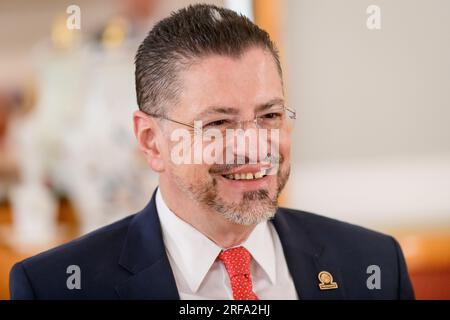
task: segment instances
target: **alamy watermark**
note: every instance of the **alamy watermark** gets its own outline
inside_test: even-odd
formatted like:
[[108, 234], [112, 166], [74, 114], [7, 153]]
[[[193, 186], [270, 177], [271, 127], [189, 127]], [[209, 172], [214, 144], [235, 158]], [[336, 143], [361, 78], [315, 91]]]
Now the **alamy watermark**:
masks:
[[77, 265], [69, 265], [66, 270], [66, 273], [70, 275], [67, 279], [66, 281], [66, 285], [69, 290], [73, 290], [75, 289], [80, 290], [81, 288], [81, 268]]
[[381, 9], [379, 6], [375, 5], [371, 5], [367, 7], [366, 12], [369, 16], [368, 16], [366, 21], [366, 25], [369, 30], [380, 30], [381, 28]]
[[172, 131], [170, 138], [171, 142], [175, 143], [171, 149], [170, 155], [173, 163], [178, 165], [183, 164], [235, 164], [239, 165], [246, 164], [255, 164], [265, 162], [275, 165], [279, 163], [280, 158], [279, 154], [280, 134], [280, 129], [269, 129], [261, 128], [249, 130], [239, 129], [227, 129], [225, 130], [213, 129], [202, 130], [202, 121], [194, 121], [194, 134], [189, 130], [182, 128], [178, 128]]
[[366, 273], [371, 275], [367, 278], [366, 285], [369, 290], [375, 290], [373, 289], [380, 290], [381, 288], [381, 268], [377, 265], [371, 265], [367, 267], [366, 272]]
[[81, 28], [81, 10], [79, 6], [77, 5], [71, 5], [66, 8], [66, 13], [70, 15], [66, 18], [66, 25], [67, 29], [72, 30], [77, 29], [75, 30], [80, 30]]

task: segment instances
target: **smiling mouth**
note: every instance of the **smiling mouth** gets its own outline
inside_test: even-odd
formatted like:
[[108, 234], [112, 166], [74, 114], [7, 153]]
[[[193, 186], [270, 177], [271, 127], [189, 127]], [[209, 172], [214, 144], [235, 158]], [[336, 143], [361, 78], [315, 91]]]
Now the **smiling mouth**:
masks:
[[221, 175], [225, 178], [231, 180], [254, 180], [261, 179], [268, 175], [268, 174], [270, 170], [269, 168], [264, 168], [257, 172], [244, 172], [231, 174], [227, 174]]

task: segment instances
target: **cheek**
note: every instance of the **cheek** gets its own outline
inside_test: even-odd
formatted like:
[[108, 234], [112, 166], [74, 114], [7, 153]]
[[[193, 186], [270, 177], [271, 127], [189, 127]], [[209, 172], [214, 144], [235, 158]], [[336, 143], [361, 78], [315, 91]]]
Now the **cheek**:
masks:
[[282, 132], [283, 140], [289, 147], [290, 148], [292, 136], [292, 132], [289, 128], [288, 130], [283, 130]]
[[178, 177], [191, 184], [196, 184], [199, 182], [203, 182], [207, 180], [211, 180], [211, 176], [209, 173], [209, 166], [189, 164], [185, 165], [176, 165], [172, 163], [170, 170]]
[[280, 154], [281, 154], [287, 163], [289, 159], [290, 161], [291, 145], [291, 134], [284, 130], [280, 132], [278, 146]]
[[282, 155], [284, 156], [286, 160], [289, 159], [290, 159], [291, 147], [291, 142], [290, 137], [287, 138], [282, 140], [280, 147]]

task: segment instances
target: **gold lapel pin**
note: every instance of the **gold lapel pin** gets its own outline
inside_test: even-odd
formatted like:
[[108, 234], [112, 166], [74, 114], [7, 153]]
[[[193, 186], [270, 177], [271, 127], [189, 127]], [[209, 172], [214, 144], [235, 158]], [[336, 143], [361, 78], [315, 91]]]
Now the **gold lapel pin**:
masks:
[[325, 271], [321, 271], [318, 275], [318, 278], [320, 282], [319, 285], [320, 290], [324, 290], [337, 289], [338, 287], [337, 283], [333, 281], [333, 277], [332, 276], [329, 272]]

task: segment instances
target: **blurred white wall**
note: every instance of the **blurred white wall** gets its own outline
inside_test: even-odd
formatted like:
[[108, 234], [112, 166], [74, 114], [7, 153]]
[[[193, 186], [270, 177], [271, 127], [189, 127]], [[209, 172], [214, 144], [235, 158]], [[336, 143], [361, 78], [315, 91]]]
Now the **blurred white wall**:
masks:
[[[0, 34], [0, 41], [1, 45], [0, 56], [0, 84], [7, 82], [15, 84], [22, 83], [30, 76], [30, 71], [32, 62], [30, 59], [30, 52], [37, 43], [45, 39], [50, 37], [51, 28], [56, 15], [61, 14], [65, 14], [66, 8], [70, 5], [74, 4], [74, 1], [66, 0], [57, 1], [51, 0], [41, 0], [31, 1], [21, 0], [17, 1], [11, 0], [0, 0], [0, 19], [1, 23]], [[75, 1], [81, 9], [81, 29], [87, 34], [97, 29], [114, 11], [113, 1], [103, 0], [90, 1], [86, 0]]]
[[[290, 104], [299, 112], [294, 138], [295, 160], [288, 193], [288, 205], [371, 227], [382, 229], [395, 226], [438, 226], [450, 228], [450, 1], [446, 0], [338, 0], [282, 0], [283, 24], [282, 28], [285, 60], [285, 74]], [[369, 5], [378, 5], [381, 10], [381, 30], [370, 30], [365, 26], [368, 15], [365, 11]]]

